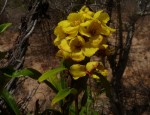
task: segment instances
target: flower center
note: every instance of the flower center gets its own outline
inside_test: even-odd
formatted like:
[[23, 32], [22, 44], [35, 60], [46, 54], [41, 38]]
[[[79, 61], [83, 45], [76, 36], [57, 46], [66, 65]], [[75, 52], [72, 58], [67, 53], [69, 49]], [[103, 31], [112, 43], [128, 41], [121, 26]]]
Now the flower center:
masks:
[[79, 51], [81, 50], [83, 46], [81, 45], [83, 44], [79, 43], [75, 45], [75, 49]]
[[99, 24], [98, 23], [94, 21], [94, 23], [93, 21], [89, 27], [89, 33], [93, 36], [99, 34], [101, 28]]
[[77, 20], [75, 21], [74, 22], [75, 27], [76, 26], [80, 24], [80, 22], [81, 21]]

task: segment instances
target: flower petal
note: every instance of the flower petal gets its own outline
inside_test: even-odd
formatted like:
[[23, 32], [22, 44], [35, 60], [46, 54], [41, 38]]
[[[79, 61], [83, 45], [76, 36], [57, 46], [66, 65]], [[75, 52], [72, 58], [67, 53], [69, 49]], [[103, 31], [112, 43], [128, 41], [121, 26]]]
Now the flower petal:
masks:
[[66, 18], [70, 21], [71, 25], [71, 26], [75, 26], [80, 25], [80, 22], [81, 24], [84, 20], [83, 16], [79, 13], [70, 13], [68, 17]]
[[98, 20], [104, 23], [107, 23], [110, 19], [109, 15], [107, 14], [109, 13], [102, 12], [99, 17]]
[[90, 57], [94, 55], [99, 49], [100, 48], [96, 48], [92, 47], [90, 43], [87, 43], [83, 49], [82, 48], [82, 52], [83, 52], [85, 56]]
[[61, 40], [65, 38], [67, 36], [63, 31], [61, 26], [57, 26], [54, 31], [54, 34], [57, 36], [55, 40], [54, 39], [54, 43], [56, 46], [60, 44]]
[[71, 52], [71, 49], [67, 40], [65, 39], [63, 39], [58, 47], [59, 49], [69, 52]]
[[99, 70], [100, 74], [106, 77], [107, 75], [108, 77], [108, 73], [107, 69], [103, 69], [105, 70]]
[[68, 41], [74, 39], [74, 37], [72, 36], [67, 36], [65, 39]]
[[97, 11], [94, 15], [93, 18], [95, 19], [99, 19], [100, 16], [103, 11], [104, 10], [99, 10], [101, 11]]
[[93, 21], [89, 20], [87, 21], [86, 21], [80, 24], [80, 26], [84, 27], [88, 27], [91, 23]]
[[87, 37], [91, 37], [91, 35], [88, 30], [88, 29], [92, 22], [93, 21], [89, 20], [85, 22], [80, 24], [79, 31], [80, 34], [86, 36]]
[[72, 36], [76, 36], [78, 33], [79, 26], [73, 27], [70, 26], [68, 27], [63, 28], [64, 33], [68, 34]]
[[54, 30], [54, 34], [57, 36], [58, 35], [62, 35], [60, 34], [64, 35], [62, 34], [66, 35], [65, 34], [62, 30], [62, 27], [61, 26], [57, 26]]
[[99, 62], [94, 61], [92, 62], [88, 62], [86, 65], [86, 70], [90, 72], [95, 69], [96, 69], [99, 64]]
[[62, 39], [60, 37], [56, 37], [58, 38], [55, 38], [54, 43], [54, 45], [58, 46], [59, 45], [60, 45]]
[[95, 79], [100, 79], [99, 76], [95, 75], [97, 74], [92, 74], [92, 76], [91, 77]]
[[103, 44], [99, 46], [99, 50], [104, 51], [108, 48], [108, 44]]
[[111, 32], [115, 32], [117, 30], [109, 27], [108, 28]]
[[70, 68], [70, 72], [74, 79], [77, 80], [78, 78], [86, 76], [86, 70], [84, 65], [76, 64], [72, 65]]
[[86, 28], [81, 26], [79, 29], [79, 33], [84, 36], [89, 37], [91, 37], [91, 35]]
[[84, 60], [85, 58], [85, 57], [82, 52], [82, 51], [78, 52], [74, 52], [70, 54], [72, 55], [69, 57], [73, 58], [71, 59], [78, 62]]
[[70, 56], [71, 55], [67, 52], [62, 50], [59, 50], [56, 54], [56, 56], [61, 57], [65, 59], [69, 58]]
[[84, 12], [86, 11], [84, 10], [89, 10], [87, 6], [86, 8], [85, 4], [84, 7], [83, 5], [79, 12], [83, 11]]
[[66, 27], [70, 26], [70, 22], [68, 20], [64, 20], [60, 22], [59, 21], [58, 26], [64, 27]]
[[83, 15], [86, 19], [92, 19], [92, 17], [94, 14], [94, 12], [90, 11], [88, 7], [84, 6], [80, 9], [79, 13]]
[[93, 47], [99, 47], [101, 43], [102, 43], [104, 38], [102, 37], [104, 36], [98, 35], [100, 36], [95, 36], [91, 38], [90, 39], [89, 41]]
[[110, 32], [115, 32], [116, 30], [107, 26], [106, 24], [102, 24], [101, 27], [101, 34], [104, 35], [108, 36], [112, 33]]

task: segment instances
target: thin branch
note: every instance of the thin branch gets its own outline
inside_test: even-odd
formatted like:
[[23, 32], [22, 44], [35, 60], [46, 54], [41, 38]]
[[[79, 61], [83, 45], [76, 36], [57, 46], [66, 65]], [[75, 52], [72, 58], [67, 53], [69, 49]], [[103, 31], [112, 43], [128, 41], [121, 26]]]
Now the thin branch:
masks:
[[119, 59], [117, 67], [121, 62], [123, 49], [123, 36], [122, 32], [123, 34], [122, 25], [122, 20], [121, 7], [121, 1], [120, 0], [116, 0], [117, 4], [117, 15], [119, 26], [119, 37], [118, 35], [119, 39], [119, 43], [118, 41], [119, 49]]
[[1, 10], [0, 15], [4, 12], [4, 10], [6, 7], [8, 0], [5, 0], [5, 2]]

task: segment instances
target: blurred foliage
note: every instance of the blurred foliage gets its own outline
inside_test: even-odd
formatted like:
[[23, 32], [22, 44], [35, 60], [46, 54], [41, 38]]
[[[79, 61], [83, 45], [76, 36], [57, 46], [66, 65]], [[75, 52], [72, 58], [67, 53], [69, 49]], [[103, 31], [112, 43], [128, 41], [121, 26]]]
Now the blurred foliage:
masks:
[[0, 33], [4, 32], [8, 27], [12, 25], [12, 23], [3, 23], [5, 24], [1, 24], [0, 27]]

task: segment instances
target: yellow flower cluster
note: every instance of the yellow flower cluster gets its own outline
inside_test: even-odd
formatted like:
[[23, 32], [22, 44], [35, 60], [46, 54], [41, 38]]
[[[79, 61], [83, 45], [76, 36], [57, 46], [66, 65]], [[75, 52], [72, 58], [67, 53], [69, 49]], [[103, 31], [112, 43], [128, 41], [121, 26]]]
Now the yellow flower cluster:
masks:
[[104, 76], [107, 76], [107, 72], [108, 74], [107, 70], [106, 70], [101, 62], [91, 61], [93, 62], [89, 62], [85, 65], [75, 64], [70, 67], [70, 72], [73, 77], [75, 80], [81, 77], [83, 77], [87, 75], [92, 77], [96, 79], [99, 79], [98, 75], [94, 73], [98, 73]]
[[[67, 59], [69, 58], [77, 62], [83, 61], [85, 58], [86, 57], [90, 57], [94, 55], [97, 51], [101, 49], [106, 50], [108, 47], [106, 37], [110, 35], [112, 31], [113, 33], [115, 30], [111, 28], [106, 25], [109, 20], [110, 20], [109, 15], [102, 10], [98, 11], [95, 13], [89, 10], [89, 8], [85, 6], [83, 6], [79, 11], [79, 12], [74, 13], [70, 13], [67, 18], [67, 20], [64, 20], [58, 23], [57, 27], [55, 28], [54, 33], [56, 36], [56, 40], [55, 38], [54, 43], [59, 49], [58, 53], [57, 51], [57, 56]], [[74, 79], [78, 79], [78, 78], [86, 75], [85, 71], [78, 71], [82, 74], [77, 75], [74, 72], [84, 68], [84, 70], [88, 69], [86, 66], [87, 66], [90, 65], [93, 67], [93, 63], [91, 64], [87, 64], [85, 67], [84, 65], [78, 65], [80, 64], [73, 65], [71, 66], [70, 71], [74, 77]], [[93, 62], [95, 63], [97, 63], [98, 62]]]

